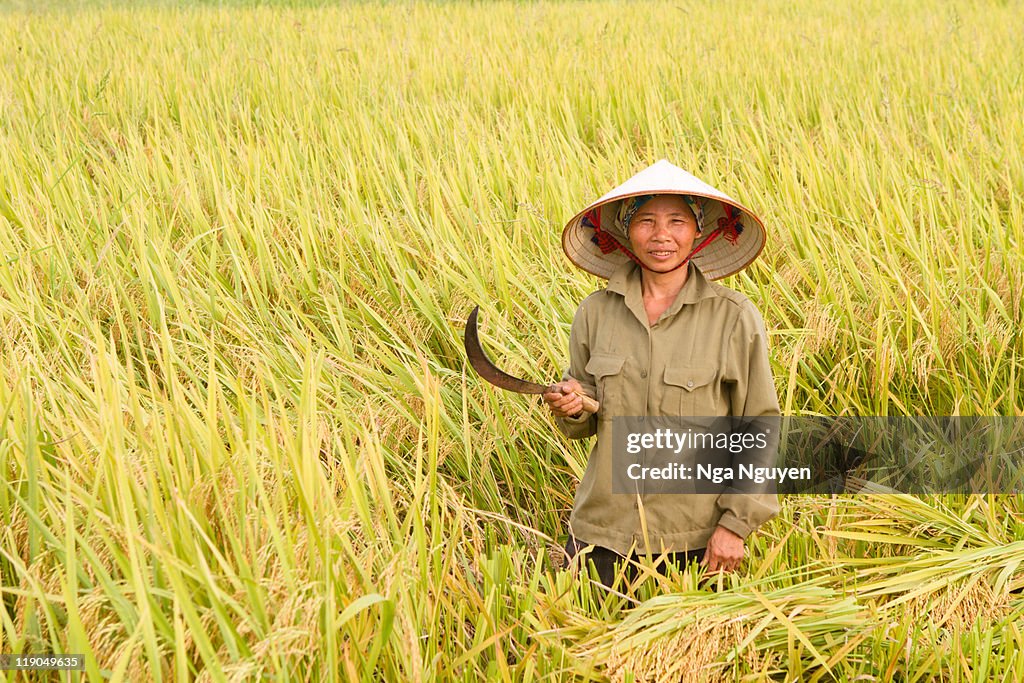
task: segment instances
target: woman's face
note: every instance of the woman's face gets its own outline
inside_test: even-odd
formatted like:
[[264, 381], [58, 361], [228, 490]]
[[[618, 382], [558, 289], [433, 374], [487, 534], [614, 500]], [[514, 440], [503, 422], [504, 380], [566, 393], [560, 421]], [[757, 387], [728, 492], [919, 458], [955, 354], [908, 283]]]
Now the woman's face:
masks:
[[697, 232], [697, 224], [695, 215], [683, 199], [677, 195], [657, 195], [640, 206], [629, 225], [629, 242], [634, 253], [647, 268], [656, 272], [667, 272], [678, 266], [691, 251]]

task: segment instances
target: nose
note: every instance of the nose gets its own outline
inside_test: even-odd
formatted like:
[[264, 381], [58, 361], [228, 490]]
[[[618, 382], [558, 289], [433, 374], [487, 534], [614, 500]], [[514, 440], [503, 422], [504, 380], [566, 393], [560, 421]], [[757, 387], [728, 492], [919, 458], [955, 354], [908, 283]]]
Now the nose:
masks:
[[667, 239], [671, 236], [670, 221], [668, 218], [660, 218], [660, 217], [655, 220], [655, 227], [651, 237], [658, 240], [658, 238]]

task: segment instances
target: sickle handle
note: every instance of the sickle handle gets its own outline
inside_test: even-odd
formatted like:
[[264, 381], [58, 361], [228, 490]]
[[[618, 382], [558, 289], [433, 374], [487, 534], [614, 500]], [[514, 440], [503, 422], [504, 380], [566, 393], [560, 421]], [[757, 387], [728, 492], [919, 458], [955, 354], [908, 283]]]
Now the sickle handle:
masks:
[[[583, 412], [591, 414], [595, 414], [599, 412], [600, 408], [600, 404], [594, 399], [585, 394], [574, 394], [577, 395], [582, 399]], [[552, 385], [549, 390], [555, 389], [555, 385]], [[569, 393], [575, 393], [574, 391]]]
[[587, 413], [596, 414], [600, 409], [600, 404], [592, 398], [584, 394], [580, 394], [583, 404], [583, 411]]

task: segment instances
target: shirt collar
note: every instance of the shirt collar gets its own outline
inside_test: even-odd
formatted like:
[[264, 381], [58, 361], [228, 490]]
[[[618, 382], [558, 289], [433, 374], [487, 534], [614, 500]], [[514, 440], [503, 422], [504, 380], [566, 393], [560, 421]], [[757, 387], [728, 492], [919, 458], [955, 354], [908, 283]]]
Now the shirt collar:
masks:
[[[687, 265], [688, 273], [686, 281], [669, 310], [673, 314], [683, 304], [692, 304], [714, 295], [709, 283], [694, 261], [690, 260]], [[625, 297], [631, 290], [635, 290], [635, 294], [642, 297], [641, 282], [641, 270], [640, 266], [631, 261], [627, 261], [618, 267], [609, 279], [607, 290], [621, 295]]]

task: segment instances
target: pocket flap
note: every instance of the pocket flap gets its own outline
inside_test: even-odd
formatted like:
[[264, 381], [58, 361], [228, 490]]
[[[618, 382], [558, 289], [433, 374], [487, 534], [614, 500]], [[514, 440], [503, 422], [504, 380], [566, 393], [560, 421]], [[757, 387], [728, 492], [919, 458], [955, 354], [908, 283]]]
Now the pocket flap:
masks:
[[717, 373], [716, 368], [702, 367], [695, 367], [677, 366], [675, 367], [666, 367], [664, 374], [664, 380], [666, 384], [680, 387], [688, 391], [692, 391], [697, 388], [709, 384], [714, 380]]
[[595, 354], [590, 357], [585, 368], [587, 372], [596, 378], [617, 374], [621, 371], [625, 358], [608, 355]]

